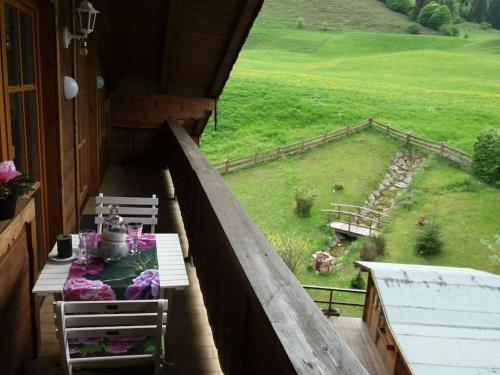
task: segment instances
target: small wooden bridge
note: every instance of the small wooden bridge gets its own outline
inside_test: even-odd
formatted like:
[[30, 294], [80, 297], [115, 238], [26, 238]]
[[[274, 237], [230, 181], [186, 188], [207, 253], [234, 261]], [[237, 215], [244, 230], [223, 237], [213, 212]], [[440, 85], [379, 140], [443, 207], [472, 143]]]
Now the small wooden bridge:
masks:
[[362, 207], [352, 205], [332, 204], [333, 208], [329, 210], [321, 210], [327, 214], [328, 226], [340, 233], [346, 234], [350, 236], [378, 236], [381, 232], [380, 227], [387, 222], [388, 215], [381, 212]]

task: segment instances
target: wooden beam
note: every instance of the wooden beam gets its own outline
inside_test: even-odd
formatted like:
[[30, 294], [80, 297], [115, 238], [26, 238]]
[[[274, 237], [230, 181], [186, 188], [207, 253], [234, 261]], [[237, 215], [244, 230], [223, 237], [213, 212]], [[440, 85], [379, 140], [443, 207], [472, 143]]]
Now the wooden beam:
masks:
[[174, 28], [173, 27], [174, 18], [178, 4], [178, 0], [169, 0], [168, 13], [166, 22], [165, 35], [163, 53], [162, 70], [161, 75], [160, 92], [164, 93], [168, 93], [168, 49], [174, 37], [173, 32]]

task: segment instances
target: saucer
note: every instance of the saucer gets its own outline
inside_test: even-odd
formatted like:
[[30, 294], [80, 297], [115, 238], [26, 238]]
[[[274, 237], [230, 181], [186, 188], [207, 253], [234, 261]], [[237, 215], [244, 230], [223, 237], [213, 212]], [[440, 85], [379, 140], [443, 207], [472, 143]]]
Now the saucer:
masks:
[[57, 252], [53, 253], [49, 253], [48, 257], [51, 261], [56, 262], [68, 262], [73, 260], [77, 258], [80, 254], [79, 250], [77, 249], [73, 249], [73, 252], [71, 256], [67, 258], [58, 258], [57, 256]]

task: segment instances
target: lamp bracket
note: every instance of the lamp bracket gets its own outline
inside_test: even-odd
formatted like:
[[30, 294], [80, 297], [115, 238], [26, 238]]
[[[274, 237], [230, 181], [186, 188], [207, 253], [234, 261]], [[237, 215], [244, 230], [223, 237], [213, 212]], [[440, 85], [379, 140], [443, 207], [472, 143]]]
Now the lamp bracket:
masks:
[[81, 35], [71, 34], [71, 33], [68, 28], [69, 27], [64, 27], [63, 32], [63, 45], [67, 50], [71, 44], [71, 40], [75, 39], [78, 40], [86, 39], [87, 38], [87, 34]]

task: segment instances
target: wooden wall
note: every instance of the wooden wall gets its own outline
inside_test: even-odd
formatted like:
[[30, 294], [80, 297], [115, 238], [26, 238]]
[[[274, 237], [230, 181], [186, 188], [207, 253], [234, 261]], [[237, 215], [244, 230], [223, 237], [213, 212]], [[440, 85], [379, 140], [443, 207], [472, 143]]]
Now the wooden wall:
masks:
[[31, 289], [34, 285], [34, 281], [37, 274], [37, 250], [35, 220], [35, 206], [34, 199], [18, 201], [17, 216], [13, 221], [0, 221], [0, 330], [1, 334], [0, 347], [0, 361], [2, 374], [11, 375], [28, 373], [30, 361], [36, 349], [38, 336], [37, 332], [38, 312], [36, 308], [37, 302], [36, 297], [31, 294]]
[[410, 375], [411, 373], [401, 352], [386, 319], [381, 300], [371, 274], [369, 274], [367, 292], [363, 314], [363, 320], [366, 324], [375, 342], [378, 349], [381, 354], [385, 364], [390, 373], [396, 375]]

